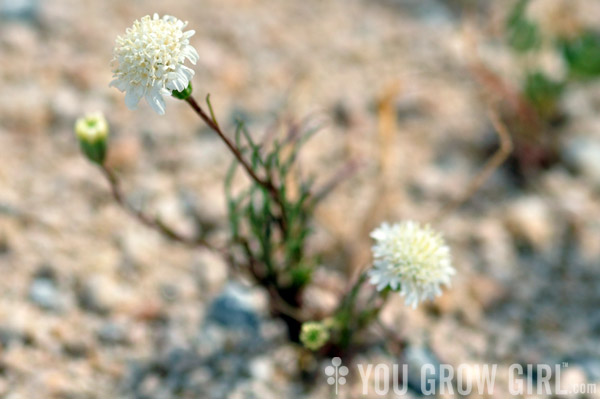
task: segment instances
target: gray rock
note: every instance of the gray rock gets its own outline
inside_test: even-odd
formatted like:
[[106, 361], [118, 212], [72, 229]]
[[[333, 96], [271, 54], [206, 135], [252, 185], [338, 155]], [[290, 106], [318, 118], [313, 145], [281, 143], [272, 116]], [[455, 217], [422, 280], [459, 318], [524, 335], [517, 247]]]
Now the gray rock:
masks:
[[39, 6], [38, 0], [0, 0], [0, 18], [5, 19], [10, 19], [33, 20], [37, 17]]
[[244, 330], [257, 335], [259, 326], [259, 318], [256, 312], [252, 307], [252, 297], [248, 290], [238, 284], [231, 283], [227, 285], [223, 293], [216, 298], [209, 307], [206, 320], [208, 322], [214, 322], [226, 328], [236, 330]]
[[407, 386], [412, 390], [420, 394], [424, 394], [421, 389], [422, 368], [433, 366], [433, 372], [425, 374], [426, 378], [429, 380], [433, 380], [437, 390], [439, 384], [440, 370], [440, 362], [431, 349], [426, 346], [409, 346], [405, 352], [405, 360], [408, 366], [408, 376]]
[[251, 360], [248, 366], [249, 372], [252, 377], [257, 380], [264, 381], [268, 381], [272, 378], [274, 370], [274, 365], [272, 359], [266, 356], [260, 356]]
[[56, 284], [55, 280], [51, 278], [42, 276], [37, 276], [32, 282], [29, 289], [29, 299], [35, 304], [41, 308], [46, 310], [57, 311], [61, 310], [63, 303], [59, 289]]
[[455, 20], [452, 10], [443, 2], [438, 0], [387, 0], [387, 2], [407, 12], [411, 15], [430, 25], [435, 26], [452, 24]]
[[102, 343], [114, 345], [120, 345], [127, 344], [129, 341], [126, 331], [124, 327], [118, 324], [111, 322], [109, 322], [100, 327], [100, 328], [97, 332], [97, 337]]
[[562, 155], [567, 164], [583, 175], [593, 184], [597, 187], [600, 187], [600, 139], [592, 137], [582, 136], [569, 139], [567, 143], [563, 146]]
[[98, 296], [97, 291], [92, 284], [88, 282], [82, 283], [78, 282], [75, 288], [77, 302], [80, 308], [86, 311], [100, 315], [106, 315], [109, 313], [109, 309], [106, 305], [102, 303]]

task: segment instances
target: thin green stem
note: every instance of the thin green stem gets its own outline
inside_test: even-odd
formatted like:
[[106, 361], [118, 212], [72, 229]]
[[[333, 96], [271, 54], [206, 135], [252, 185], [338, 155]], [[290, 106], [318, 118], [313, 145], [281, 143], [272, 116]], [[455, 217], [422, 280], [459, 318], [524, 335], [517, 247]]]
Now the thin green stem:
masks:
[[163, 223], [159, 218], [149, 215], [131, 205], [126, 199], [121, 187], [120, 182], [116, 174], [105, 165], [100, 165], [100, 169], [107, 180], [110, 186], [113, 197], [119, 206], [140, 222], [150, 228], [157, 231], [166, 237], [172, 240], [189, 246], [198, 247], [202, 247], [221, 252], [222, 251], [213, 246], [201, 237], [189, 237], [177, 232], [172, 228]]
[[232, 141], [222, 131], [220, 127], [214, 118], [208, 115], [196, 101], [193, 96], [189, 96], [185, 101], [186, 101], [211, 130], [213, 130], [221, 139], [239, 162], [251, 178], [253, 180], [260, 186], [264, 188], [278, 205], [281, 211], [281, 219], [280, 224], [285, 235], [287, 231], [286, 206], [278, 190], [270, 179], [264, 179], [258, 176], [248, 161], [243, 156], [241, 152]]

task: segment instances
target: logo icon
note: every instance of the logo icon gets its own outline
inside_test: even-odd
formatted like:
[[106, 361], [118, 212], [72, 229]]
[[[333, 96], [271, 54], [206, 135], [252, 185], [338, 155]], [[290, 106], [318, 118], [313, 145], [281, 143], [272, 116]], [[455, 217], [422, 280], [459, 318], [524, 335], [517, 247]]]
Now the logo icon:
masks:
[[330, 385], [335, 385], [335, 394], [338, 395], [338, 386], [346, 384], [346, 380], [345, 376], [347, 376], [350, 370], [345, 366], [341, 366], [342, 361], [340, 357], [334, 357], [332, 360], [332, 365], [325, 367], [325, 373], [328, 377], [327, 382]]

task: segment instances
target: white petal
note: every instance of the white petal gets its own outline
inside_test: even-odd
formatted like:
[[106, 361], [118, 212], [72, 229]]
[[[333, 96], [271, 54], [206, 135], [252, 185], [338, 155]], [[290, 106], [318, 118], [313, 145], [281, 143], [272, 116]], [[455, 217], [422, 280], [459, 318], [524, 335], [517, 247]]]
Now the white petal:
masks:
[[166, 105], [162, 96], [157, 91], [153, 90], [147, 93], [145, 97], [148, 103], [157, 114], [164, 115], [166, 109]]
[[142, 91], [136, 88], [131, 88], [126, 92], [125, 99], [125, 103], [128, 108], [132, 110], [135, 110], [142, 96]]
[[193, 69], [190, 68], [183, 65], [181, 65], [178, 72], [181, 76], [185, 77], [187, 81], [191, 80], [193, 77], [195, 73]]
[[126, 90], [127, 86], [127, 85], [125, 82], [118, 78], [114, 78], [109, 84], [109, 87], [115, 87], [120, 91], [122, 92]]
[[167, 88], [172, 90], [181, 91], [185, 88], [184, 82], [180, 79], [179, 75], [173, 73], [174, 77], [167, 84]]
[[197, 62], [199, 58], [199, 55], [195, 48], [191, 46], [188, 46], [182, 51], [182, 55], [188, 59], [192, 64], [196, 65]]

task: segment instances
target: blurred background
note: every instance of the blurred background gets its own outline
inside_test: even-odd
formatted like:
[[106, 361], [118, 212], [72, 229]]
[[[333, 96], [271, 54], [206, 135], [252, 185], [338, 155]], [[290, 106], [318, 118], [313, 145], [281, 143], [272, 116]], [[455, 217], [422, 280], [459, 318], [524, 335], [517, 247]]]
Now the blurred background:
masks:
[[[125, 108], [123, 94], [110, 87], [113, 40], [136, 20], [154, 12], [183, 18], [196, 33], [190, 41], [201, 55], [193, 82], [197, 99], [209, 93], [220, 122], [231, 131], [237, 117], [246, 120], [253, 135], [292, 124], [321, 123], [325, 126], [302, 153], [301, 167], [324, 181], [348, 160], [359, 160], [362, 168], [323, 203], [316, 214], [314, 249], [326, 253], [308, 297], [312, 307], [331, 310], [353, 269], [369, 262], [370, 230], [384, 220], [432, 221], [442, 207], [460, 197], [499, 145], [487, 111], [496, 109], [512, 134], [515, 152], [468, 201], [436, 224], [451, 245], [457, 274], [452, 287], [433, 303], [412, 311], [398, 296], [383, 310], [383, 321], [410, 343], [402, 358], [396, 358], [378, 344], [358, 356], [357, 362], [481, 364], [499, 363], [496, 397], [506, 397], [506, 368], [513, 363], [569, 364], [561, 375], [567, 384], [600, 382], [600, 80], [599, 1], [573, 0], [493, 1], [459, 0], [219, 0], [183, 1], [0, 0], [0, 398], [229, 398], [332, 397], [325, 378], [303, 382], [297, 360], [300, 350], [286, 341], [284, 326], [269, 318], [265, 294], [243, 281], [231, 282], [224, 259], [204, 250], [191, 251], [169, 242], [130, 219], [114, 204], [102, 175], [81, 156], [71, 126], [83, 112], [103, 110], [111, 125], [110, 165], [119, 171], [130, 200], [183, 230], [193, 230], [193, 219], [208, 229], [216, 240], [226, 234], [226, 210], [222, 182], [231, 158], [221, 142], [204, 127], [185, 104], [167, 99], [167, 115], [158, 116], [143, 102], [135, 112]], [[360, 378], [349, 378], [344, 397], [360, 397]]]

